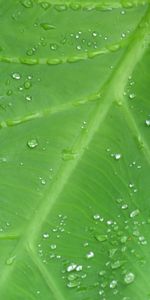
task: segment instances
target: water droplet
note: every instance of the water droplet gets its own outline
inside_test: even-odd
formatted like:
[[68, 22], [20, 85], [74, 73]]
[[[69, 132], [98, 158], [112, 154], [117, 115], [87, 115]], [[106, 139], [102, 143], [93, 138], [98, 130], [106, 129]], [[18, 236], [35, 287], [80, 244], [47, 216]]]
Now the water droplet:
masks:
[[8, 90], [7, 93], [8, 96], [11, 96], [13, 92], [11, 91], [13, 90]]
[[31, 149], [33, 149], [38, 146], [38, 142], [37, 139], [32, 139], [27, 142], [27, 146]]
[[114, 289], [117, 285], [117, 281], [116, 280], [112, 280], [109, 286], [110, 286], [111, 289]]
[[27, 95], [25, 99], [28, 101], [31, 101], [32, 100], [32, 96], [28, 95], [28, 97]]
[[102, 235], [96, 234], [98, 235], [95, 235], [96, 240], [100, 242], [103, 242], [107, 240], [108, 238], [108, 236], [106, 235]]
[[58, 5], [55, 5], [55, 9], [60, 12], [67, 10], [67, 6], [65, 5], [60, 5], [62, 4]]
[[77, 266], [76, 264], [72, 263], [67, 267], [67, 272], [71, 272], [75, 270]]
[[100, 219], [100, 215], [99, 214], [95, 214], [93, 217], [94, 220], [99, 220]]
[[31, 56], [35, 54], [35, 48], [31, 48], [27, 50], [26, 53], [28, 56]]
[[44, 233], [43, 236], [44, 239], [48, 239], [49, 238], [49, 234], [48, 233]]
[[145, 123], [149, 128], [150, 124], [150, 119], [147, 119], [145, 122]]
[[133, 218], [137, 216], [138, 214], [139, 216], [140, 211], [137, 209], [135, 210], [130, 213], [130, 217]]
[[118, 160], [123, 156], [119, 153], [115, 153], [117, 154], [114, 154], [114, 158], [117, 160]]
[[69, 274], [67, 278], [68, 278], [69, 281], [73, 281], [77, 279], [79, 276], [80, 275], [73, 273], [75, 274]]
[[33, 5], [32, 1], [30, 0], [22, 0], [21, 3], [25, 8], [31, 8]]
[[103, 270], [99, 272], [99, 275], [103, 277], [106, 273], [106, 272], [107, 271]]
[[21, 78], [20, 74], [16, 72], [15, 72], [13, 73], [12, 74], [12, 78], [18, 80]]
[[79, 286], [79, 282], [74, 280], [75, 281], [70, 281], [67, 285], [67, 287], [72, 288], [74, 288]]
[[94, 257], [94, 252], [90, 251], [90, 252], [86, 254], [86, 258], [88, 258], [89, 259]]
[[55, 245], [57, 244], [51, 244], [50, 247], [52, 250], [55, 250], [57, 246]]
[[43, 29], [47, 31], [47, 30], [51, 30], [57, 28], [53, 25], [48, 23], [41, 23], [40, 25]]
[[25, 81], [24, 85], [25, 89], [29, 89], [31, 86], [31, 82], [29, 81]]
[[129, 97], [130, 99], [134, 99], [136, 97], [135, 94], [136, 93], [132, 93], [128, 95], [130, 96]]
[[46, 2], [41, 2], [40, 4], [42, 8], [46, 10], [50, 7], [50, 3]]
[[131, 272], [127, 273], [124, 277], [124, 282], [127, 284], [132, 284], [130, 283], [134, 282], [135, 278], [135, 275], [132, 273]]
[[120, 207], [124, 210], [128, 208], [128, 205], [126, 204], [124, 204]]
[[12, 265], [14, 263], [16, 256], [16, 255], [13, 256], [7, 259], [6, 264], [8, 265]]
[[58, 46], [56, 43], [51, 43], [50, 45], [50, 49], [54, 51], [55, 50], [57, 50]]
[[116, 269], [120, 268], [123, 264], [123, 261], [118, 260], [116, 261], [111, 263], [111, 267], [112, 269]]

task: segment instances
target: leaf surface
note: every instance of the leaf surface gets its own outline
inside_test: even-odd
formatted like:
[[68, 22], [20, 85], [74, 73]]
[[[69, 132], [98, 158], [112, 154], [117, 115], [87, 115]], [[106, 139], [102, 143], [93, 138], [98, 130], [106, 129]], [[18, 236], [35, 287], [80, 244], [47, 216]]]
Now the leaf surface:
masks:
[[44, 1], [38, 0], [8, 1], [0, 0], [1, 39], [0, 44], [0, 138], [1, 142], [0, 153], [0, 265], [1, 269], [0, 288], [0, 299], [13, 300], [65, 300], [99, 300], [150, 300], [149, 279], [150, 208], [149, 199], [150, 189], [149, 180], [150, 146], [149, 136], [150, 124], [149, 99], [150, 63], [149, 47], [150, 35], [150, 10], [148, 2], [139, 0], [125, 1]]

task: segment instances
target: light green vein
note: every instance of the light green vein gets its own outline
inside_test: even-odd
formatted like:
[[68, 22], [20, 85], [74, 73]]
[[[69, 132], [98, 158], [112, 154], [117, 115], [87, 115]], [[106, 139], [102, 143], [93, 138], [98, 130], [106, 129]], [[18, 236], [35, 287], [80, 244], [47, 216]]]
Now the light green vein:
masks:
[[119, 50], [120, 48], [124, 48], [130, 41], [130, 37], [129, 37], [125, 39], [108, 45], [107, 46], [97, 50], [89, 52], [85, 52], [78, 54], [70, 56], [62, 56], [52, 58], [52, 57], [47, 58], [29, 57], [14, 57], [2, 55], [0, 55], [0, 62], [5, 63], [25, 64], [30, 65], [56, 65], [68, 63], [75, 63], [80, 61], [84, 61], [90, 59], [92, 59], [100, 55], [107, 54], [111, 52], [115, 52]]
[[29, 121], [41, 118], [46, 117], [50, 115], [65, 111], [80, 107], [82, 105], [95, 102], [100, 100], [101, 95], [99, 91], [98, 91], [94, 94], [88, 95], [88, 96], [82, 99], [79, 99], [75, 101], [70, 102], [60, 105], [55, 106], [50, 108], [47, 108], [42, 111], [33, 112], [33, 113], [26, 115], [18, 117], [15, 119], [2, 120], [0, 123], [0, 128], [12, 127]]
[[[47, 0], [47, 1], [50, 5], [54, 7], [61, 12], [62, 11], [66, 10], [68, 8], [75, 10], [81, 9], [85, 9], [89, 10], [96, 9], [100, 10], [107, 9], [109, 10], [115, 8], [131, 8], [135, 6], [142, 5], [144, 5], [150, 2], [149, 0], [132, 0], [128, 1], [124, 0], [111, 0], [93, 1], [89, 1], [87, 0], [83, 2], [76, 0], [77, 1], [62, 0], [64, 1], [58, 0]], [[40, 4], [41, 2], [42, 4], [43, 0], [35, 0], [35, 2]]]

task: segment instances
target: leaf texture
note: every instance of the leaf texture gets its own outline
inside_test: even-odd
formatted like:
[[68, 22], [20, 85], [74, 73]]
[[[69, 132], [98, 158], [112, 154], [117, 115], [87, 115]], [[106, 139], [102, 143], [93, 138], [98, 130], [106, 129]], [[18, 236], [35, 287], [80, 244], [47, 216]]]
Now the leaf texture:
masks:
[[150, 300], [149, 284], [150, 264], [149, 255], [150, 231], [149, 176], [150, 152], [149, 74], [150, 60], [149, 48], [150, 38], [150, 14], [149, 1], [132, 0], [94, 1], [49, 1], [35, 0], [9, 1], [0, 0], [1, 39], [0, 44], [0, 136], [1, 143], [0, 154], [0, 265], [1, 269], [0, 286], [0, 299], [13, 300], [92, 300]]

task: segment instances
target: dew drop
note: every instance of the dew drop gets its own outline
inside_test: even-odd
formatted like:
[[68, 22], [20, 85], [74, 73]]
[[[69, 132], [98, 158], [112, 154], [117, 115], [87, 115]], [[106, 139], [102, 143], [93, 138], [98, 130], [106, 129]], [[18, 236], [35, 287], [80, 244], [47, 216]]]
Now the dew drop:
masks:
[[31, 8], [33, 5], [32, 1], [30, 0], [22, 0], [21, 3], [25, 8]]
[[117, 154], [114, 154], [114, 158], [117, 160], [118, 160], [123, 156], [119, 153], [115, 153]]
[[20, 80], [21, 77], [19, 73], [15, 72], [13, 73], [12, 74], [12, 78], [18, 80]]
[[130, 284], [134, 282], [135, 278], [135, 275], [132, 273], [131, 272], [127, 273], [124, 277], [124, 281], [126, 284]]
[[126, 210], [128, 207], [128, 205], [126, 204], [124, 204], [120, 207], [124, 210]]
[[90, 259], [94, 257], [94, 252], [91, 251], [86, 254], [86, 258]]
[[56, 43], [51, 43], [50, 45], [50, 49], [54, 51], [57, 50], [58, 46]]
[[129, 96], [129, 97], [131, 100], [135, 98], [135, 93], [131, 93]]
[[93, 217], [94, 220], [99, 220], [100, 219], [100, 215], [99, 214], [95, 214]]
[[16, 256], [17, 255], [13, 256], [7, 259], [6, 264], [8, 265], [12, 265], [14, 263]]
[[109, 287], [112, 289], [116, 288], [117, 284], [117, 281], [116, 280], [112, 280], [110, 283]]
[[25, 81], [24, 85], [25, 89], [29, 89], [31, 86], [31, 82], [29, 81]]
[[28, 101], [31, 101], [32, 100], [32, 96], [28, 95], [28, 97], [27, 95], [25, 99]]
[[55, 250], [57, 246], [55, 245], [57, 244], [51, 244], [50, 247], [52, 250]]
[[137, 216], [138, 214], [139, 216], [140, 211], [137, 209], [135, 210], [130, 213], [130, 217], [133, 218]]
[[38, 142], [37, 139], [32, 139], [27, 142], [27, 146], [31, 149], [33, 149], [37, 147], [38, 146]]
[[50, 6], [51, 5], [47, 2], [41, 2], [40, 4], [43, 9], [47, 10]]
[[123, 263], [122, 261], [118, 260], [116, 261], [111, 263], [111, 268], [113, 269], [117, 269], [121, 267]]
[[72, 263], [67, 267], [67, 272], [71, 272], [75, 270], [77, 266], [76, 264]]
[[44, 239], [48, 239], [49, 238], [49, 234], [48, 233], [44, 233], [43, 236]]
[[53, 25], [48, 23], [41, 23], [40, 25], [43, 29], [47, 31], [47, 30], [51, 30], [57, 28]]
[[147, 119], [145, 122], [145, 123], [149, 128], [150, 126], [150, 119]]
[[67, 6], [65, 5], [55, 5], [55, 9], [59, 12], [66, 11], [67, 10]]
[[106, 235], [102, 235], [96, 234], [98, 235], [95, 235], [96, 240], [100, 242], [103, 242], [107, 240], [108, 238], [108, 236]]

